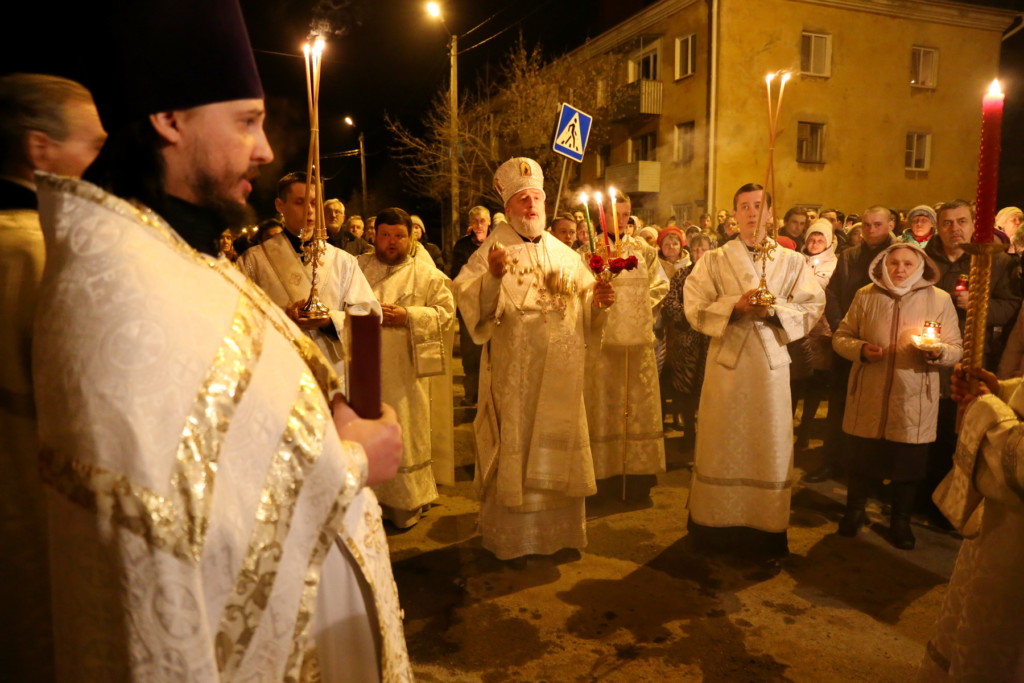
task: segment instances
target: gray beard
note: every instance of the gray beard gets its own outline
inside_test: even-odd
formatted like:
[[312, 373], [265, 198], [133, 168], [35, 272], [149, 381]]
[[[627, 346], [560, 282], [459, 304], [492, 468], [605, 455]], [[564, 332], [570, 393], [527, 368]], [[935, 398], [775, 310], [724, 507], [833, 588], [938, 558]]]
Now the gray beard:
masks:
[[544, 231], [546, 223], [546, 212], [542, 210], [536, 219], [529, 219], [521, 217], [510, 217], [509, 222], [519, 235], [532, 239], [540, 236]]

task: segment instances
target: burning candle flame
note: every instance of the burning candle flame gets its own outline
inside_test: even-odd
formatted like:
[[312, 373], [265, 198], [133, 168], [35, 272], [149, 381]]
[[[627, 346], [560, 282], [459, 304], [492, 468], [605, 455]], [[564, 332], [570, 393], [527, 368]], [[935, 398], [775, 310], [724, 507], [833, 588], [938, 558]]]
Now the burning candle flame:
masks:
[[586, 192], [581, 192], [579, 196], [579, 200], [581, 204], [587, 204], [589, 199], [589, 198]]
[[601, 204], [603, 200], [603, 196], [601, 192], [595, 192], [594, 198], [597, 203]]
[[777, 73], [773, 72], [766, 75], [765, 80], [766, 84], [770, 84], [774, 79]]
[[998, 79], [994, 79], [990, 85], [988, 90], [988, 94], [992, 96], [999, 96], [1003, 94], [1000, 83]]

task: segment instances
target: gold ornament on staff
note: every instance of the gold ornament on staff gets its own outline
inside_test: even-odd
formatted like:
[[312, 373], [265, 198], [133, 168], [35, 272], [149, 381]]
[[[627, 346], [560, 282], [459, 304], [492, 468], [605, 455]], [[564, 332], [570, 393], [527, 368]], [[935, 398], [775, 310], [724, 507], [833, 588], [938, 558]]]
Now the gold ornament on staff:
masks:
[[[777, 246], [777, 228], [773, 217], [770, 227], [766, 230], [763, 229], [763, 219], [768, 193], [776, 202], [775, 183], [774, 155], [778, 121], [785, 87], [791, 75], [786, 71], [770, 73], [766, 76], [769, 134], [768, 160], [762, 200], [758, 209], [755, 238], [758, 232], [762, 235], [755, 247], [755, 261], [761, 261], [761, 273], [759, 287], [748, 297], [751, 305], [767, 307], [770, 315], [774, 312], [773, 307], [776, 299], [767, 286], [766, 274], [767, 262], [773, 259], [773, 254]], [[779, 83], [778, 97], [773, 108], [772, 95], [772, 84], [778, 76]]]
[[310, 126], [310, 140], [306, 174], [307, 180], [304, 201], [304, 215], [308, 216], [311, 204], [314, 211], [314, 227], [311, 235], [302, 234], [304, 262], [312, 264], [310, 296], [298, 312], [299, 318], [307, 320], [321, 320], [330, 317], [328, 308], [318, 297], [319, 268], [326, 250], [326, 227], [323, 205], [323, 190], [320, 165], [319, 122], [319, 94], [322, 57], [325, 43], [321, 37], [315, 37], [312, 47], [308, 41], [303, 47]]

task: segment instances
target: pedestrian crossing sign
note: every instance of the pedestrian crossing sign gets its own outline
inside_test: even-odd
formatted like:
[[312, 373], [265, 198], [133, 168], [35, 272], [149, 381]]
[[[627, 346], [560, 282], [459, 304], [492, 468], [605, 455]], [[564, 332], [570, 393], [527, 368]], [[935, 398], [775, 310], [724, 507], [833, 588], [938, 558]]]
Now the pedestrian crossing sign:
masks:
[[577, 162], [582, 161], [592, 123], [593, 117], [566, 103], [562, 103], [553, 143], [553, 151]]

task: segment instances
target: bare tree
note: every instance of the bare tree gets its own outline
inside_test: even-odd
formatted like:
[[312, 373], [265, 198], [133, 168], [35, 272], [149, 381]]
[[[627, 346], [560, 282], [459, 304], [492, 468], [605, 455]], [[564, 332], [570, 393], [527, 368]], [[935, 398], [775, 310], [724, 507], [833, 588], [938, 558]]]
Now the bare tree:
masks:
[[[561, 170], [561, 158], [550, 149], [560, 103], [568, 102], [594, 116], [589, 146], [599, 145], [608, 140], [609, 126], [605, 113], [618, 61], [610, 55], [579, 56], [571, 55], [549, 62], [544, 59], [540, 47], [529, 48], [521, 37], [505, 58], [493, 89], [462, 97], [459, 104], [458, 169], [459, 194], [466, 207], [481, 203], [500, 204], [500, 198], [492, 187], [493, 172], [509, 156], [528, 156], [537, 160], [549, 178], [557, 178]], [[400, 163], [409, 192], [441, 201], [447, 198], [451, 171], [449, 160], [450, 141], [447, 91], [442, 89], [426, 112], [423, 136], [417, 136], [399, 121], [386, 116], [385, 123], [394, 137], [392, 152]], [[447, 235], [452, 243], [459, 235]]]

